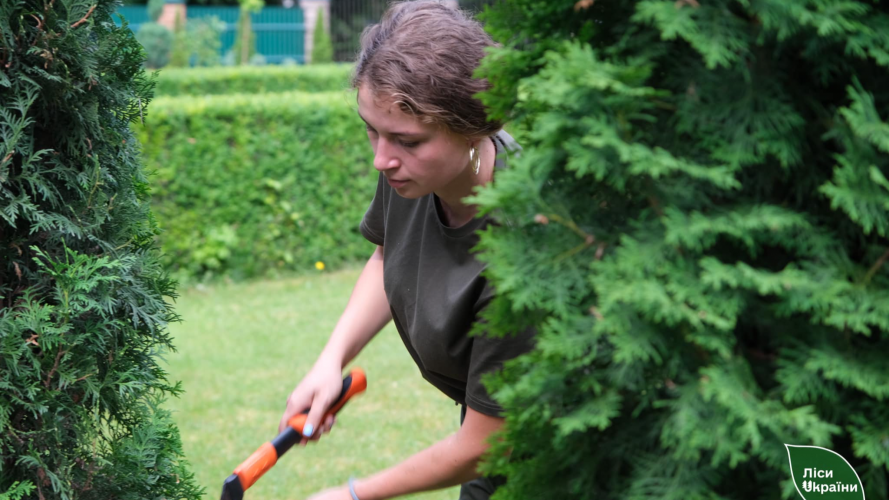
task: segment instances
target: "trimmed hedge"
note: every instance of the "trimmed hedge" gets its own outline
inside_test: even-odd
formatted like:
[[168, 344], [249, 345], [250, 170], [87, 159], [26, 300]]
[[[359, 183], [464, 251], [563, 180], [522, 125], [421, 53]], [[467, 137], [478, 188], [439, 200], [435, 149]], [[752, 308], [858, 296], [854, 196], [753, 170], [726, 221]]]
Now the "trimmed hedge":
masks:
[[156, 98], [151, 104], [143, 126], [135, 126], [147, 168], [156, 172], [152, 179], [153, 211], [163, 231], [159, 238], [167, 267], [181, 279], [223, 276], [246, 278], [307, 269], [320, 260], [331, 266], [368, 257], [373, 247], [358, 233], [358, 225], [374, 193], [377, 176], [362, 122], [355, 114], [355, 95], [351, 92], [302, 93], [292, 92], [260, 95], [197, 96]]
[[348, 89], [352, 68], [351, 64], [321, 64], [308, 66], [249, 66], [190, 68], [165, 68], [159, 74], [155, 91], [155, 96], [215, 95], [240, 93], [253, 94], [294, 91], [321, 92]]

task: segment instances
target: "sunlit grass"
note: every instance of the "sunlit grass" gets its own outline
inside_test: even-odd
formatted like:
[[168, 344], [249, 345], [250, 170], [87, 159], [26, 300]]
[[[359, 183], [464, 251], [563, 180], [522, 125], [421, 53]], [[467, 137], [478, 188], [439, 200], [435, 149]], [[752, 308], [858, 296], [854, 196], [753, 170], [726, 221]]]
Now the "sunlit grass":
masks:
[[[224, 479], [261, 444], [273, 438], [288, 395], [315, 361], [345, 305], [358, 275], [358, 269], [283, 280], [222, 285], [183, 291], [175, 306], [184, 322], [170, 326], [178, 352], [167, 356], [170, 380], [181, 380], [186, 391], [182, 398], [170, 400], [165, 407], [173, 409], [187, 457], [199, 483], [206, 488], [205, 499], [218, 499]], [[457, 430], [460, 408], [423, 380], [391, 324], [379, 334], [352, 364], [367, 371], [368, 391], [343, 408], [333, 432], [307, 448], [295, 447], [244, 495], [246, 500], [301, 500], [322, 489], [344, 484], [350, 475], [365, 476], [392, 465]], [[423, 500], [452, 500], [458, 497], [457, 488], [413, 496]]]

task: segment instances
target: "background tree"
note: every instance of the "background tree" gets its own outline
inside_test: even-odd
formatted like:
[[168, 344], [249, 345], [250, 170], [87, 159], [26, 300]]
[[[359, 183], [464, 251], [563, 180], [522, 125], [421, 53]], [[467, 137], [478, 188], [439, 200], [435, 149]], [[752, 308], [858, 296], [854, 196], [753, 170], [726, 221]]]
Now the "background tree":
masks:
[[839, 0], [675, 1], [598, 2], [517, 0], [497, 3], [483, 16], [502, 48], [492, 51], [481, 72], [495, 87], [483, 98], [495, 116], [509, 119], [525, 150], [476, 200], [505, 223], [484, 232], [480, 247], [499, 295], [486, 312], [489, 331], [503, 335], [526, 326], [538, 327], [537, 350], [513, 363], [490, 385], [507, 409], [506, 440], [494, 446], [488, 470], [510, 475], [498, 499], [771, 499], [796, 497], [783, 443], [826, 446], [845, 456], [861, 476], [869, 499], [887, 499], [889, 436], [889, 265], [889, 7], [883, 3]]
[[329, 63], [333, 61], [333, 48], [330, 35], [325, 27], [323, 10], [319, 10], [313, 33], [313, 45], [311, 57], [311, 63], [315, 64], [322, 63]]
[[151, 21], [140, 25], [136, 38], [143, 47], [146, 54], [146, 60], [145, 64], [148, 68], [155, 69], [161, 68], [167, 65], [170, 61], [174, 44], [174, 34], [166, 27], [157, 22], [163, 12], [164, 0], [149, 0], [146, 7]]
[[145, 67], [152, 69], [158, 69], [164, 67], [170, 62], [174, 43], [174, 34], [166, 27], [158, 23], [151, 22], [147, 22], [140, 25], [136, 38], [145, 51]]
[[260, 11], [264, 5], [264, 0], [239, 0], [240, 4], [240, 12], [235, 41], [232, 49], [235, 56], [235, 64], [240, 65], [245, 65], [250, 63], [250, 59], [256, 52], [256, 36], [252, 29], [251, 14]]
[[165, 325], [177, 317], [163, 297], [175, 297], [174, 284], [159, 267], [153, 241], [157, 228], [148, 208], [149, 187], [140, 163], [138, 146], [127, 125], [144, 117], [154, 86], [141, 67], [146, 56], [128, 27], [116, 28], [110, 16], [118, 4], [112, 0], [84, 1], [0, 0], [0, 283], [0, 446], [0, 490], [14, 498], [98, 500], [148, 498], [198, 499], [201, 495], [183, 458], [178, 431], [161, 406], [166, 396], [180, 394], [180, 386], [168, 383], [157, 356], [173, 347]]
[[172, 32], [173, 40], [170, 55], [169, 65], [172, 67], [188, 67], [192, 50], [189, 36], [191, 28], [186, 26], [186, 20], [182, 18], [181, 13], [177, 10], [175, 14], [174, 23], [174, 28]]
[[146, 6], [148, 11], [149, 17], [152, 22], [158, 22], [159, 18], [161, 17], [166, 0], [148, 0]]

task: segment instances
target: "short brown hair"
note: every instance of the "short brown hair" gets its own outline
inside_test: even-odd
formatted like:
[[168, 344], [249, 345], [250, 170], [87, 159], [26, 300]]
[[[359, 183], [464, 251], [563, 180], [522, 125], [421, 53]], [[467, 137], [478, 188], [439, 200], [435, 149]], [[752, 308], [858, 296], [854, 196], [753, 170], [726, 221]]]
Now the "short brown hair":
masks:
[[501, 122], [488, 120], [484, 105], [473, 95], [489, 88], [488, 80], [472, 78], [472, 74], [485, 54], [484, 49], [495, 44], [479, 23], [463, 11], [451, 8], [437, 1], [414, 0], [393, 3], [383, 16], [380, 22], [365, 29], [361, 38], [361, 46], [351, 83], [355, 90], [364, 84], [377, 98], [392, 98], [405, 113], [411, 113], [425, 123], [442, 125], [454, 133], [469, 137], [481, 137], [494, 135], [503, 127]]

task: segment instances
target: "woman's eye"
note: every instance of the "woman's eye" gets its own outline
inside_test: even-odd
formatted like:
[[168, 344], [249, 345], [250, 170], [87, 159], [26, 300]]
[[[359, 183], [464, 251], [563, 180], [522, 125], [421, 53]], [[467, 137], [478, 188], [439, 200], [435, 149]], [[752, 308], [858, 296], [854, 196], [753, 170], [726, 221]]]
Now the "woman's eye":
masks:
[[407, 148], [413, 148], [419, 145], [419, 142], [408, 142], [410, 143], [401, 142], [401, 146]]

